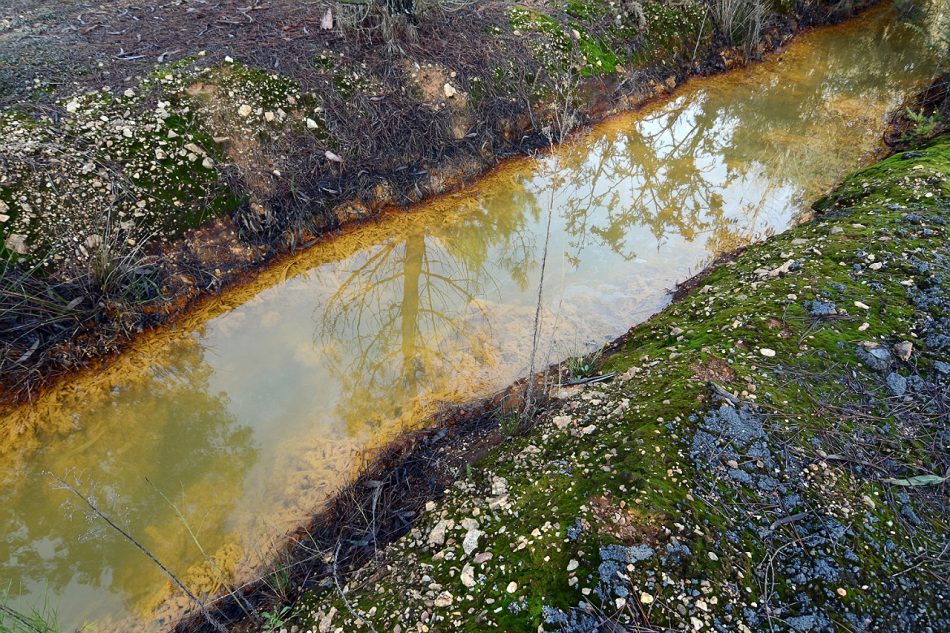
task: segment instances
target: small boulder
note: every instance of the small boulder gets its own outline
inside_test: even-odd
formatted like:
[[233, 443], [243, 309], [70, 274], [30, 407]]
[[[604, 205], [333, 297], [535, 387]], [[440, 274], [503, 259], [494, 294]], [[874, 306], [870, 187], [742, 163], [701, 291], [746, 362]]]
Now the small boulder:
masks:
[[436, 607], [444, 608], [445, 607], [451, 606], [454, 600], [454, 596], [448, 591], [442, 591], [439, 595], [435, 600], [433, 604]]
[[483, 532], [475, 528], [469, 529], [464, 538], [462, 546], [465, 555], [470, 555], [478, 548], [478, 541]]
[[445, 542], [446, 532], [454, 527], [455, 523], [453, 519], [442, 519], [434, 526], [429, 535], [428, 540], [429, 547], [441, 546]]
[[470, 588], [475, 585], [474, 568], [470, 565], [465, 565], [462, 570], [460, 576], [461, 582], [465, 587]]
[[902, 361], [908, 361], [911, 357], [913, 350], [913, 343], [905, 340], [894, 345], [892, 349], [895, 355]]
[[906, 392], [907, 386], [907, 379], [893, 371], [886, 377], [885, 381], [889, 389], [894, 396], [902, 396]]
[[21, 255], [26, 255], [29, 251], [25, 236], [20, 234], [12, 233], [6, 238], [4, 243], [7, 249]]

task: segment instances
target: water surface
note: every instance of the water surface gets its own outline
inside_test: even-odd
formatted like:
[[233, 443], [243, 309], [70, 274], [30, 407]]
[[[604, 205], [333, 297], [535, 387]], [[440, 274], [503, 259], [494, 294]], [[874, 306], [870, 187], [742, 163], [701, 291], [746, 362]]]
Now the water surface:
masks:
[[788, 50], [759, 65], [715, 78], [694, 81], [664, 102], [610, 121], [546, 157], [510, 163], [470, 190], [347, 233], [263, 274], [260, 280], [204, 309], [177, 330], [149, 336], [105, 371], [79, 379], [4, 420], [0, 468], [0, 580], [22, 608], [46, 599], [67, 626], [91, 623], [89, 630], [115, 630], [130, 618], [155, 623], [182, 604], [159, 573], [131, 546], [101, 528], [49, 482], [48, 471], [73, 480], [197, 591], [215, 591], [224, 577], [246, 575], [287, 531], [300, 524], [350, 475], [362, 452], [418, 421], [441, 402], [472, 397], [502, 386], [526, 372], [548, 213], [552, 221], [544, 292], [540, 366], [597, 347], [668, 304], [668, 289], [698, 270], [718, 253], [786, 229], [807, 204], [878, 150], [886, 112], [931, 72], [921, 35], [895, 24], [887, 8], [845, 26], [805, 34]]

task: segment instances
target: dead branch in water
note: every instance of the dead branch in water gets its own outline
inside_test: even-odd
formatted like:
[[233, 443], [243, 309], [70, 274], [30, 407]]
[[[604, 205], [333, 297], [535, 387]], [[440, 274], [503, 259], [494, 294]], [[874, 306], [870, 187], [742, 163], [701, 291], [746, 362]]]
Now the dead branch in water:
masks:
[[120, 526], [101, 510], [91, 498], [85, 495], [59, 475], [47, 471], [47, 475], [51, 477], [61, 488], [67, 490], [84, 503], [93, 514], [135, 547], [163, 572], [184, 594], [199, 610], [209, 625], [218, 633], [227, 633], [227, 630], [221, 622], [213, 616], [205, 603], [201, 600], [170, 570], [149, 550], [127, 531]]

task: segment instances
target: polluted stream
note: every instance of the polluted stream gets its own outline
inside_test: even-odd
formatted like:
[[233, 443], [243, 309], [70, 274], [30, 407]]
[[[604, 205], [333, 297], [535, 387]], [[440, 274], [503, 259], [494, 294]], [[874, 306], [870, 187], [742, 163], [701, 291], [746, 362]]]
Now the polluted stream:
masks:
[[62, 476], [89, 495], [198, 594], [211, 594], [230, 581], [248, 578], [268, 560], [288, 532], [305, 523], [378, 446], [421, 421], [441, 405], [487, 394], [527, 373], [548, 216], [551, 224], [543, 291], [538, 367], [589, 352], [668, 305], [669, 290], [723, 252], [787, 229], [808, 210], [808, 203], [879, 151], [887, 113], [932, 73], [922, 35], [896, 23], [890, 9], [880, 9], [842, 26], [804, 33], [788, 49], [748, 68], [690, 82], [667, 99], [602, 123], [546, 156], [508, 162], [468, 190], [351, 230], [273, 267], [245, 286], [226, 293], [171, 329], [147, 335], [104, 369], [78, 376], [26, 407], [7, 413], [0, 445], [0, 588], [18, 610], [46, 604], [64, 626], [92, 631], [161, 630], [187, 605], [163, 575], [139, 551], [82, 509], [49, 475]]

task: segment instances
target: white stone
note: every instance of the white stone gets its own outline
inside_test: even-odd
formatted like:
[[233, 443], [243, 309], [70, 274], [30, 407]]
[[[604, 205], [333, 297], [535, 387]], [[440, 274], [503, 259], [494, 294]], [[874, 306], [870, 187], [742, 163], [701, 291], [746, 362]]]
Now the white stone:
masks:
[[790, 268], [794, 262], [794, 260], [788, 260], [781, 265], [767, 272], [766, 275], [770, 278], [776, 278], [788, 274]]
[[559, 429], [563, 429], [570, 425], [573, 421], [571, 416], [555, 416], [552, 420], [555, 426]]
[[445, 83], [443, 88], [444, 94], [446, 98], [452, 98], [456, 96], [457, 92], [456, 88], [449, 83]]
[[576, 570], [579, 566], [579, 562], [575, 559], [571, 559], [568, 564], [566, 569], [569, 572]]
[[434, 602], [434, 607], [448, 607], [453, 603], [454, 597], [451, 593], [447, 591], [442, 591], [439, 595]]
[[507, 493], [507, 481], [504, 477], [494, 476], [492, 478], [491, 490], [491, 494], [495, 496], [503, 495]]
[[646, 605], [652, 604], [654, 602], [654, 598], [652, 595], [645, 592], [641, 592], [640, 596], [640, 600], [641, 604]]
[[254, 111], [248, 104], [243, 104], [239, 107], [238, 112], [239, 116], [246, 118]]
[[469, 529], [464, 538], [462, 546], [465, 555], [469, 555], [477, 549], [479, 539], [483, 532], [475, 528]]
[[29, 250], [26, 241], [26, 237], [23, 235], [12, 233], [5, 239], [5, 244], [6, 248], [21, 255], [26, 255]]
[[479, 523], [476, 519], [472, 518], [464, 518], [459, 523], [461, 527], [467, 531], [479, 528]]
[[451, 519], [442, 519], [434, 526], [429, 535], [428, 540], [429, 547], [441, 546], [440, 545], [444, 544], [447, 530], [452, 529], [456, 523]]
[[512, 581], [507, 585], [506, 589], [507, 593], [514, 593], [516, 592], [518, 588], [518, 584], [516, 582]]
[[311, 118], [306, 118], [306, 125], [308, 129], [316, 129], [319, 127], [316, 121], [315, 121]]
[[473, 587], [475, 583], [474, 574], [474, 568], [470, 565], [465, 565], [462, 570], [460, 576], [462, 584], [466, 587], [469, 588]]
[[769, 348], [760, 348], [759, 353], [763, 356], [771, 358], [776, 356], [776, 352], [773, 350]]

